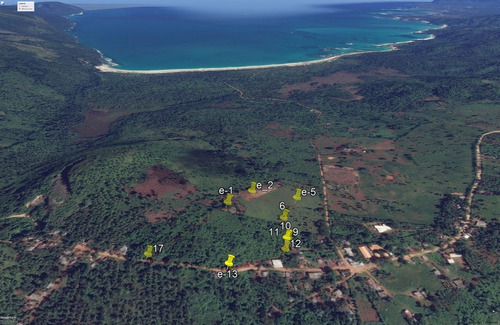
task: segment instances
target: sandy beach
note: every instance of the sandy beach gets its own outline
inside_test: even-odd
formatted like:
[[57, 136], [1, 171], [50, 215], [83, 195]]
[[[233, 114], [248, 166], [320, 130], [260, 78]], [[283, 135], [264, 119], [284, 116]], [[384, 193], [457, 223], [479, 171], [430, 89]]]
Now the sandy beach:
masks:
[[[125, 70], [114, 68], [106, 64], [96, 66], [97, 69], [103, 72], [128, 73], [131, 74], [170, 74], [174, 73], [197, 72], [229, 71], [240, 70], [263, 69], [281, 67], [293, 67], [304, 66], [334, 61], [342, 57], [367, 53], [380, 52], [386, 52], [396, 50], [398, 45], [412, 43], [418, 41], [431, 40], [436, 38], [435, 34], [431, 34], [427, 37], [422, 39], [376, 45], [376, 47], [391, 47], [387, 50], [377, 51], [364, 51], [354, 52], [336, 55], [326, 58], [316, 60], [290, 63], [259, 65], [235, 67], [202, 68], [184, 69], [173, 69], [151, 70]], [[446, 24], [440, 27], [421, 31], [416, 33], [421, 34], [428, 32], [426, 31], [448, 28]]]

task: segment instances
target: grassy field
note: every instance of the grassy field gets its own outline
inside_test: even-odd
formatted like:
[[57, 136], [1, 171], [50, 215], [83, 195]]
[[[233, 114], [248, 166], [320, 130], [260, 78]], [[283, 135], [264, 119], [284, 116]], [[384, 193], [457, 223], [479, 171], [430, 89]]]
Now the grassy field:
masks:
[[285, 207], [290, 210], [288, 217], [292, 227], [297, 227], [301, 230], [316, 233], [316, 227], [313, 222], [324, 218], [323, 213], [320, 190], [317, 186], [315, 189], [316, 193], [315, 197], [308, 194], [299, 201], [296, 201], [292, 198], [295, 193], [297, 188], [305, 189], [310, 192], [311, 187], [307, 187], [298, 185], [285, 184], [267, 194], [254, 199], [246, 200], [239, 200], [244, 207], [244, 215], [250, 217], [257, 218], [273, 222], [277, 226], [282, 222], [278, 217], [283, 213], [279, 206], [281, 202], [285, 202]]
[[[389, 302], [380, 300], [376, 302], [377, 309], [381, 315], [384, 324], [393, 325], [397, 325], [406, 323], [405, 322], [402, 312], [404, 309], [408, 309], [413, 313], [419, 313], [426, 314], [426, 309], [419, 307], [415, 306], [415, 299], [412, 298], [405, 295], [397, 294]], [[448, 324], [452, 324], [451, 322]]]
[[380, 281], [392, 292], [395, 294], [411, 294], [411, 291], [415, 290], [418, 288], [425, 288], [427, 291], [432, 292], [443, 288], [440, 281], [439, 281], [430, 268], [423, 264], [416, 258], [412, 259], [415, 264], [400, 264], [397, 266], [393, 263], [385, 263], [381, 269], [390, 274], [388, 276], [380, 277]]
[[476, 194], [474, 197], [473, 209], [472, 211], [473, 215], [481, 218], [487, 221], [493, 219], [493, 218], [500, 219], [500, 196], [496, 195], [486, 195]]

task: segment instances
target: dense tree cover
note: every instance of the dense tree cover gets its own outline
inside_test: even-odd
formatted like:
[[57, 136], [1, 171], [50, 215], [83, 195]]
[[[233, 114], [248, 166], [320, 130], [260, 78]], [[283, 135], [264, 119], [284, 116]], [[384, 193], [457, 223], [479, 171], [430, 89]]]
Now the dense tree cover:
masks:
[[[287, 294], [289, 290], [283, 277], [279, 274], [271, 273], [268, 278], [253, 279], [244, 274], [235, 279], [217, 278], [210, 273], [164, 265], [118, 263], [109, 261], [96, 268], [90, 268], [83, 264], [77, 265], [67, 278], [67, 282], [36, 314], [35, 324], [45, 324], [57, 322], [62, 318], [71, 323], [100, 323], [121, 324], [130, 322], [172, 324], [176, 323], [251, 324], [261, 324], [273, 306], [282, 309], [288, 302]], [[332, 323], [337, 324], [349, 324], [346, 314], [337, 311], [335, 303], [319, 304], [299, 302], [277, 319], [277, 324], [285, 324], [291, 322], [314, 324]]]
[[492, 175], [484, 175], [482, 178], [480, 185], [480, 189], [494, 195], [500, 195], [500, 176]]
[[453, 236], [457, 234], [458, 230], [456, 226], [458, 222], [464, 218], [465, 210], [464, 211], [465, 200], [461, 199], [456, 196], [448, 195], [442, 199], [440, 206], [440, 213], [435, 217], [434, 221], [434, 225], [439, 232], [449, 236]]
[[[498, 307], [500, 303], [500, 298], [497, 293], [500, 288], [500, 263], [497, 262], [493, 265], [471, 247], [464, 241], [458, 241], [456, 247], [456, 251], [461, 253], [471, 268], [471, 273], [476, 276], [474, 283], [468, 284], [468, 290], [459, 290], [450, 288], [441, 290], [429, 297], [433, 304], [430, 307], [433, 312], [428, 318], [431, 322], [449, 318], [440, 322], [443, 323], [452, 323], [475, 324], [493, 322], [498, 322]], [[449, 320], [450, 315], [453, 319]]]
[[483, 248], [496, 255], [496, 254], [500, 253], [500, 221], [496, 220], [492, 220], [487, 224], [486, 228], [481, 228], [476, 231], [474, 235], [475, 239], [474, 240], [475, 246]]

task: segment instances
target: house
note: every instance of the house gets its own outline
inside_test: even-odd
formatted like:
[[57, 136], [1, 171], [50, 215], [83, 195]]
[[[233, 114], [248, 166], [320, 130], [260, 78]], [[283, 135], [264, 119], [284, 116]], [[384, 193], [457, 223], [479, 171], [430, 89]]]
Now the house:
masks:
[[128, 251], [128, 247], [125, 245], [121, 247], [119, 251], [120, 254], [124, 256], [126, 255]]
[[374, 228], [380, 233], [382, 233], [392, 230], [392, 228], [384, 224], [380, 225], [375, 225]]
[[407, 309], [405, 309], [404, 311], [403, 309], [403, 314], [407, 319], [411, 319], [413, 318], [413, 314]]
[[367, 246], [359, 246], [358, 248], [361, 253], [365, 259], [369, 259], [373, 256], [372, 253]]
[[272, 260], [272, 264], [274, 268], [283, 268], [283, 264], [281, 260]]
[[351, 261], [350, 264], [354, 267], [360, 267], [364, 265], [364, 263], [355, 261]]
[[419, 291], [413, 291], [412, 294], [418, 299], [422, 299], [424, 298], [423, 294]]
[[380, 250], [385, 251], [384, 248], [377, 244], [371, 244], [369, 247], [369, 249], [373, 251]]
[[448, 258], [450, 259], [447, 259], [447, 262], [450, 264], [455, 264], [455, 262], [452, 258]]
[[388, 298], [388, 294], [384, 291], [382, 290], [378, 290], [380, 291], [377, 291], [378, 296], [383, 299], [386, 298]]
[[339, 289], [337, 289], [337, 290], [333, 292], [333, 295], [335, 299], [337, 299], [342, 298], [343, 294], [341, 290]]
[[306, 273], [298, 272], [300, 273], [296, 273], [295, 277], [298, 279], [302, 279], [306, 277]]
[[454, 258], [461, 258], [462, 256], [461, 254], [451, 253], [450, 252], [449, 257], [453, 259]]
[[487, 225], [487, 223], [483, 221], [479, 220], [475, 223], [475, 226], [482, 228], [485, 228]]
[[460, 289], [464, 289], [466, 288], [465, 284], [462, 279], [456, 279], [452, 281], [454, 282], [453, 283], [456, 288]]
[[347, 247], [345, 248], [344, 249], [344, 250], [346, 254], [347, 255], [353, 257], [354, 257], [354, 254], [351, 247]]
[[322, 272], [310, 272], [312, 273], [308, 273], [309, 278], [315, 280], [320, 279], [322, 276], [323, 275]]

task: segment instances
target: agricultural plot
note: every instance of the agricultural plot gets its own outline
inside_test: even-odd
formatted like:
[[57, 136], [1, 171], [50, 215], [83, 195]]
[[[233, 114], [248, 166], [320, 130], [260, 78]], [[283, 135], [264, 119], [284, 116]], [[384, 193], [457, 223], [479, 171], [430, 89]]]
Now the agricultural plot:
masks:
[[[317, 138], [316, 142], [322, 156], [330, 206], [332, 210], [342, 213], [380, 219], [389, 218], [399, 221], [424, 224], [430, 224], [437, 213], [440, 200], [448, 193], [464, 192], [471, 183], [473, 176], [471, 144], [478, 138], [484, 128], [490, 127], [493, 110], [481, 107], [487, 116], [476, 116], [469, 107], [460, 107], [452, 111], [443, 112], [431, 111], [424, 117], [428, 122], [420, 121], [419, 125], [406, 132], [402, 129], [374, 128], [365, 134], [370, 136], [358, 136], [368, 127], [358, 128], [349, 128], [346, 137], [323, 136]], [[406, 116], [417, 121], [423, 117], [416, 113], [414, 117]], [[397, 117], [403, 125], [408, 122], [402, 116]], [[475, 127], [470, 127], [467, 123], [471, 120], [475, 121]], [[445, 119], [438, 117], [443, 114], [450, 117]]]
[[431, 269], [426, 265], [422, 263], [418, 258], [413, 258], [411, 264], [401, 264], [387, 263], [383, 264], [381, 268], [385, 274], [378, 277], [379, 279], [389, 290], [395, 294], [402, 294], [411, 295], [411, 291], [421, 288], [425, 288], [426, 291], [433, 292], [443, 288], [438, 278], [433, 274]]

